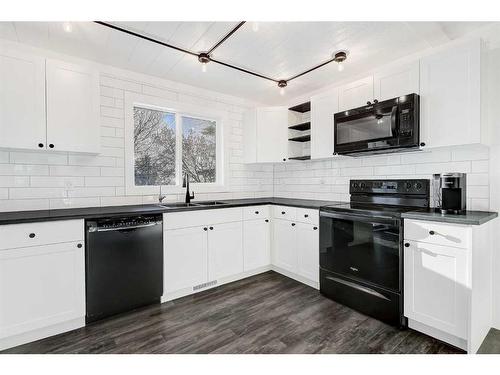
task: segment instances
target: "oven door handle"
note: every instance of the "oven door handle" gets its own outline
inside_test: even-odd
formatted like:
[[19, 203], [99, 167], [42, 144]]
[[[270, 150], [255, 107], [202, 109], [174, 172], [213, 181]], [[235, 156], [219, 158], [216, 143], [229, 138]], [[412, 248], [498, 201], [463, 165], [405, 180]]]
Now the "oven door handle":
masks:
[[391, 217], [383, 216], [369, 216], [353, 214], [352, 213], [346, 214], [333, 213], [329, 212], [320, 211], [320, 217], [345, 220], [353, 221], [357, 221], [371, 223], [390, 224], [397, 225], [399, 220]]
[[326, 279], [339, 283], [344, 285], [358, 290], [372, 295], [377, 297], [383, 299], [390, 301], [390, 299], [373, 289], [366, 287], [338, 278], [330, 276], [326, 276]]
[[391, 131], [392, 137], [396, 137], [398, 135], [397, 122], [398, 107], [397, 106], [393, 106], [392, 108], [391, 115]]

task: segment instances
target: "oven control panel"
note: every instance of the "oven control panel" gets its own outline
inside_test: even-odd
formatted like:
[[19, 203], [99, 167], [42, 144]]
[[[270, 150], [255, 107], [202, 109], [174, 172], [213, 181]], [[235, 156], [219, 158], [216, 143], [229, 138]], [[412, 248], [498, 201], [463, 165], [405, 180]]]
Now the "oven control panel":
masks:
[[350, 193], [353, 194], [418, 194], [426, 194], [429, 190], [429, 180], [423, 179], [403, 179], [399, 180], [350, 180]]

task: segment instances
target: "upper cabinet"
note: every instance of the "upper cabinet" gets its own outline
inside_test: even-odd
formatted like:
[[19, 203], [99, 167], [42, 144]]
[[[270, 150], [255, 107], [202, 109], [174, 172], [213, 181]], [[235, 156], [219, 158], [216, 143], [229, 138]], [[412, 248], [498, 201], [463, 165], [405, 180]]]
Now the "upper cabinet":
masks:
[[481, 143], [481, 136], [480, 99], [481, 94], [480, 81], [480, 59], [481, 47], [479, 39], [454, 46], [424, 58], [420, 62], [420, 109], [421, 142], [425, 143], [425, 147], [435, 147]]
[[5, 147], [25, 149], [45, 149], [46, 137], [45, 106], [45, 60], [39, 57], [15, 52], [0, 50], [0, 147]]
[[381, 101], [390, 99], [413, 93], [419, 94], [420, 90], [419, 83], [419, 61], [390, 67], [379, 71], [374, 74], [374, 99]]
[[287, 161], [288, 151], [288, 109], [285, 107], [260, 107], [249, 111], [245, 114], [243, 120], [244, 124], [244, 159], [246, 163]]
[[314, 159], [330, 157], [332, 156], [334, 148], [334, 115], [338, 110], [338, 102], [339, 98], [338, 89], [335, 89], [324, 94], [313, 96], [311, 99], [311, 158]]
[[343, 111], [359, 107], [366, 105], [368, 101], [372, 101], [374, 97], [374, 85], [373, 76], [368, 76], [368, 77], [355, 81], [339, 87], [339, 93], [338, 110]]
[[0, 47], [0, 147], [15, 149], [42, 150], [90, 153], [95, 154], [99, 153], [100, 145], [99, 102], [99, 79], [98, 72], [90, 66], [71, 64], [24, 53]]
[[55, 60], [47, 60], [46, 65], [47, 89], [47, 139], [48, 147], [56, 151], [99, 153], [100, 132], [99, 121], [99, 80], [98, 73], [91, 68]]

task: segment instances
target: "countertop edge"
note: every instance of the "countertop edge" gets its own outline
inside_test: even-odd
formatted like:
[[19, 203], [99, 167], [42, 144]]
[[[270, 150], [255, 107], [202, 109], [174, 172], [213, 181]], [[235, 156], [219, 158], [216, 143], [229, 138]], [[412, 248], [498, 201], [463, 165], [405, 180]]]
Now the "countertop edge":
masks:
[[486, 223], [498, 217], [498, 212], [492, 212], [472, 211], [475, 212], [480, 212], [483, 214], [479, 217], [475, 217], [472, 213], [468, 218], [467, 215], [445, 215], [441, 216], [435, 213], [416, 213], [408, 212], [402, 214], [402, 219], [411, 219], [427, 221], [431, 221], [454, 224], [471, 225], [481, 225]]

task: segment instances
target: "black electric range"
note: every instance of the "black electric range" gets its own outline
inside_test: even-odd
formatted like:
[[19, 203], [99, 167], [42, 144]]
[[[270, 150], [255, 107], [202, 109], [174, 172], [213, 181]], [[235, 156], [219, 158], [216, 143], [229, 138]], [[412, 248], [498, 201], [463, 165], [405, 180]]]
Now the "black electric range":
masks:
[[322, 294], [373, 317], [397, 326], [407, 326], [403, 313], [403, 221], [400, 214], [408, 211], [427, 210], [429, 206], [429, 180], [419, 179], [406, 179], [404, 180], [350, 180], [350, 202], [338, 205], [324, 206], [320, 210], [320, 290]]

